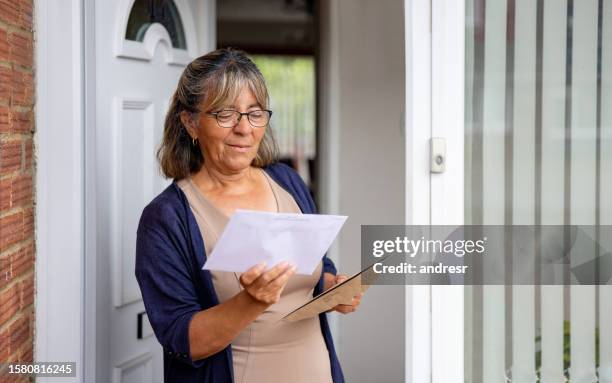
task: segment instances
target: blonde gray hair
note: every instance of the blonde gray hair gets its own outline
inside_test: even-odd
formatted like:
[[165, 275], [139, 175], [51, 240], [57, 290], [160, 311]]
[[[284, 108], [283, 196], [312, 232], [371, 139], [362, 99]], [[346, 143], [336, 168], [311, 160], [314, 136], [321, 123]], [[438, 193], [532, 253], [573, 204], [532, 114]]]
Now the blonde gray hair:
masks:
[[[192, 61], [182, 73], [165, 118], [163, 138], [157, 152], [157, 156], [162, 174], [167, 178], [182, 179], [199, 170], [205, 160], [198, 145], [193, 145], [192, 140], [181, 120], [180, 115], [183, 111], [195, 114], [214, 110], [235, 100], [242, 89], [246, 86], [252, 91], [257, 101], [263, 109], [268, 109], [269, 96], [263, 75], [244, 51], [228, 48], [224, 48], [213, 51]], [[257, 154], [251, 165], [264, 168], [278, 159], [278, 147], [270, 128], [268, 127], [259, 146]]]

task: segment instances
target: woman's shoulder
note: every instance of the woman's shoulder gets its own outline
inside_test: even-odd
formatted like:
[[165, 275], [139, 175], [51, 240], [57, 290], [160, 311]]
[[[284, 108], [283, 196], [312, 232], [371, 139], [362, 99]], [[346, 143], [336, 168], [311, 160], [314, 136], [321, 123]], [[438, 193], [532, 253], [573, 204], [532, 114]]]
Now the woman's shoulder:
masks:
[[161, 224], [175, 221], [181, 218], [182, 214], [184, 211], [184, 196], [177, 185], [175, 180], [144, 207], [140, 220], [140, 225], [144, 225], [148, 226]]

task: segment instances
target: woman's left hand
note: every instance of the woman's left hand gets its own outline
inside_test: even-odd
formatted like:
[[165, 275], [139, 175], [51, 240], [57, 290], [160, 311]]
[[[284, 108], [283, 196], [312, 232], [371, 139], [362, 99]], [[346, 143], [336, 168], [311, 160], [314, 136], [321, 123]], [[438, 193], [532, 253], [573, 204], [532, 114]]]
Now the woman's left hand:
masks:
[[[355, 311], [359, 305], [362, 297], [362, 292], [353, 297], [351, 304], [340, 304], [334, 307], [331, 311], [335, 311], [339, 312], [343, 314], [351, 313]], [[325, 273], [324, 278], [324, 284], [325, 290], [327, 290], [335, 285], [339, 284], [347, 280], [349, 276], [342, 274], [334, 275], [329, 273]]]

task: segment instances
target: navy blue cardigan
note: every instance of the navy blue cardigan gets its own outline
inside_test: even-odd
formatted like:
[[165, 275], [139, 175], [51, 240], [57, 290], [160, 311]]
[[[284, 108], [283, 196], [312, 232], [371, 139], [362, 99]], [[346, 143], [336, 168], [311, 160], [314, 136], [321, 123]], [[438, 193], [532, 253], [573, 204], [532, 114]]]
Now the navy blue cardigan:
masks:
[[[140, 218], [137, 234], [135, 275], [139, 284], [147, 314], [155, 334], [164, 351], [164, 382], [201, 383], [208, 382], [221, 383], [234, 381], [231, 346], [211, 356], [193, 361], [190, 355], [188, 332], [189, 322], [195, 313], [219, 304], [213, 285], [210, 272], [202, 269], [206, 256], [202, 236], [184, 193], [176, 184], [176, 180], [145, 207]], [[316, 213], [316, 208], [307, 187], [297, 173], [284, 164], [273, 164], [264, 169], [274, 180], [292, 195], [303, 213]], [[335, 350], [326, 316], [324, 312], [319, 315], [321, 329], [329, 354], [333, 383], [345, 382]], [[323, 272], [336, 273], [336, 269], [332, 261], [325, 255], [320, 279], [314, 290], [315, 295], [323, 291]]]

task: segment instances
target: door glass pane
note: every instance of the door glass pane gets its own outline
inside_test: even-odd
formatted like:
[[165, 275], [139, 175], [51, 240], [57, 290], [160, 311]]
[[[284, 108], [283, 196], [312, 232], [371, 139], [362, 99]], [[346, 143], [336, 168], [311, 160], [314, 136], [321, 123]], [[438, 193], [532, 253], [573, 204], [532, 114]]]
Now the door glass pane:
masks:
[[170, 37], [173, 47], [179, 49], [187, 49], [183, 26], [180, 15], [173, 0], [136, 0], [131, 9], [126, 30], [125, 38], [128, 40], [138, 41], [142, 42], [149, 27], [154, 23], [158, 23], [164, 26]]
[[[466, 105], [465, 224], [548, 225], [612, 225], [612, 76], [612, 2], [605, 0], [466, 0]], [[566, 378], [573, 382], [612, 382], [612, 292], [609, 286], [536, 286], [532, 286], [475, 286], [465, 288], [465, 382], [563, 382]], [[611, 239], [599, 238], [600, 242], [610, 244]]]

